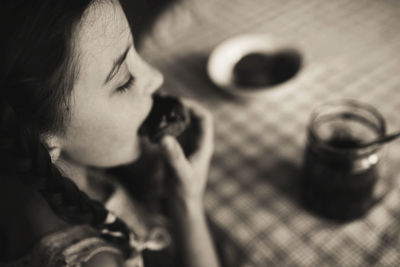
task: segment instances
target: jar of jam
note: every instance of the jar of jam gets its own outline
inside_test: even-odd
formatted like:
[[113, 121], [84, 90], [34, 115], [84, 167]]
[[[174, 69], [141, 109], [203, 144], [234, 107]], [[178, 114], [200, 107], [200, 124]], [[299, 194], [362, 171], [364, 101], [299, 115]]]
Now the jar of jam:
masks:
[[308, 134], [301, 177], [302, 192], [304, 203], [308, 208], [318, 214], [331, 219], [343, 221], [351, 220], [363, 216], [376, 201], [374, 190], [380, 175], [379, 165], [381, 158], [381, 145], [377, 144], [366, 146], [361, 145], [370, 142], [385, 135], [386, 130], [385, 121], [378, 111], [370, 105], [350, 100], [350, 101], [331, 102], [318, 107], [312, 114], [308, 129]]

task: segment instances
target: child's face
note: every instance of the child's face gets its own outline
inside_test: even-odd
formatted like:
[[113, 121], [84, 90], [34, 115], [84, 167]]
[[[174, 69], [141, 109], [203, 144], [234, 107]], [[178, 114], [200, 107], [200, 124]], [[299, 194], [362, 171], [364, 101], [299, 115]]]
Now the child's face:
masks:
[[[65, 136], [61, 137], [63, 155], [68, 159], [80, 164], [102, 167], [108, 167], [130, 162], [136, 159], [140, 154], [138, 129], [150, 111], [152, 104], [151, 94], [159, 88], [163, 81], [162, 75], [141, 59], [134, 48], [131, 32], [124, 13], [118, 1], [106, 1], [90, 8], [78, 26], [75, 47], [75, 53], [77, 57], [78, 75], [72, 92], [70, 105], [71, 119], [67, 126]], [[119, 67], [113, 68], [115, 64], [121, 58]]]

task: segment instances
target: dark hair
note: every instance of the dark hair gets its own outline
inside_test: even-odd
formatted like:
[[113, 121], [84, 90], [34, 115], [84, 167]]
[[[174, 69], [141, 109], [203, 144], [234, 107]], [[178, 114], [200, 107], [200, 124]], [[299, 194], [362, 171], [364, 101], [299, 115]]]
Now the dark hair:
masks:
[[[89, 224], [103, 233], [104, 238], [121, 248], [127, 257], [130, 256], [129, 236], [130, 231], [123, 221], [117, 218], [110, 222], [107, 221], [108, 212], [102, 203], [92, 200], [83, 192], [68, 178], [64, 177], [52, 163], [48, 150], [41, 140], [41, 136], [48, 134], [63, 133], [65, 124], [69, 118], [68, 100], [70, 95], [77, 70], [77, 66], [74, 61], [76, 57], [73, 52], [73, 36], [75, 28], [85, 12], [96, 0], [39, 0], [35, 1], [15, 0], [6, 0], [2, 7], [6, 24], [2, 23], [1, 35], [2, 41], [0, 64], [0, 177], [18, 178], [24, 183], [34, 187], [47, 201], [56, 214], [68, 222], [75, 224]], [[108, 234], [119, 231], [119, 235]]]

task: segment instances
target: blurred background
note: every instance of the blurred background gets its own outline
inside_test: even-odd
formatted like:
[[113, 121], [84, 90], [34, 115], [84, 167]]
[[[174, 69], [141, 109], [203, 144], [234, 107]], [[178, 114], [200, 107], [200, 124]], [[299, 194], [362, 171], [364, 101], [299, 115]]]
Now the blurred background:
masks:
[[[400, 129], [400, 0], [336, 0], [332, 1], [310, 0], [306, 1], [240, 0], [145, 0], [124, 2], [130, 19], [138, 48], [145, 58], [165, 74], [164, 90], [176, 95], [195, 98], [212, 111], [216, 124], [216, 144], [206, 198], [206, 207], [212, 223], [218, 230], [217, 242], [231, 266], [400, 266], [400, 141], [385, 146], [380, 182], [391, 188], [384, 199], [370, 210], [367, 215], [353, 222], [337, 224], [308, 212], [300, 205], [298, 180], [306, 141], [306, 131], [312, 109], [325, 102], [340, 99], [355, 99], [374, 106], [384, 116], [389, 133]], [[232, 95], [214, 85], [207, 74], [207, 62], [210, 55], [220, 43], [232, 37], [248, 33], [264, 35], [283, 42], [299, 52], [302, 58], [301, 70], [292, 81], [283, 84], [258, 97], [246, 99]]]

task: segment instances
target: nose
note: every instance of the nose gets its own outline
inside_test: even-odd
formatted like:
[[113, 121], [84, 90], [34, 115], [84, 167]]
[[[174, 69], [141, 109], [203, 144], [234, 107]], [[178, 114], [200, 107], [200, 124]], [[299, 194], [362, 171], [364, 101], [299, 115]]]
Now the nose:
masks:
[[162, 73], [157, 69], [152, 66], [147, 62], [145, 60], [141, 59], [143, 71], [142, 70], [143, 80], [143, 84], [144, 92], [147, 94], [152, 94], [158, 90], [160, 88], [164, 81], [164, 77]]
[[164, 77], [162, 73], [157, 69], [149, 65], [149, 66], [151, 70], [151, 80], [149, 86], [150, 94], [152, 94], [158, 90], [162, 85], [164, 82]]

